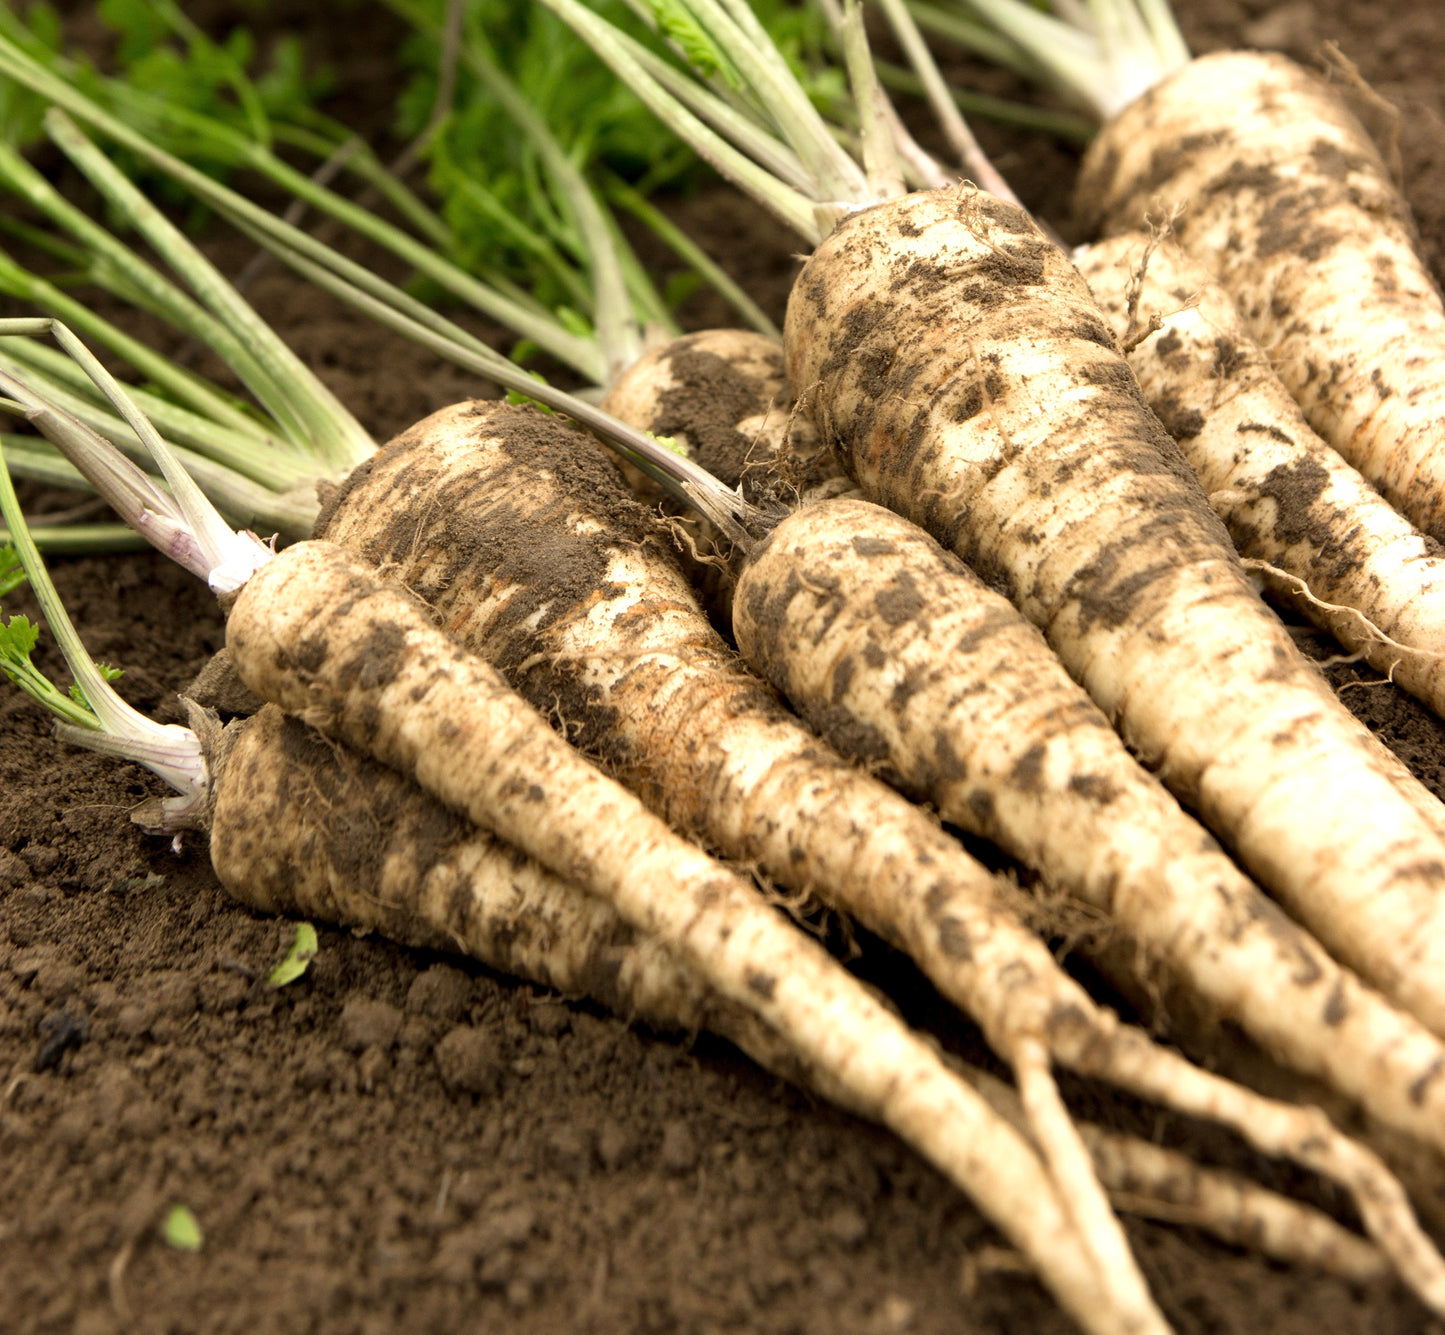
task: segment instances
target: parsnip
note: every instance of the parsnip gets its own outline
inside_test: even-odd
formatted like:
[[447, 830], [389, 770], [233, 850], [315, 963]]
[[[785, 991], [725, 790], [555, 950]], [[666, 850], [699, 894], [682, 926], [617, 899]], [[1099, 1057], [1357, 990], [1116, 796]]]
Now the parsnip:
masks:
[[[559, 424], [497, 404], [447, 409], [393, 443], [339, 495], [323, 517], [327, 536], [344, 542], [430, 601], [448, 630], [506, 671], [518, 688], [677, 826], [852, 915], [908, 952], [940, 988], [979, 1020], [994, 1047], [1017, 1071], [1032, 1132], [1072, 1200], [1089, 1190], [1085, 1164], [1047, 1075], [1054, 1060], [1200, 1116], [1223, 1120], [1269, 1153], [1293, 1155], [1383, 1205], [1372, 1226], [1423, 1289], [1445, 1278], [1413, 1229], [1403, 1198], [1374, 1160], [1340, 1136], [1320, 1114], [1270, 1103], [1188, 1065], [1099, 1009], [1019, 922], [1010, 894], [934, 824], [806, 734], [736, 662], [700, 615], [683, 580], [657, 550], [642, 517], [607, 482], [607, 463], [594, 446]], [[1209, 895], [1221, 885], [1254, 908], [1268, 905], [1221, 854], [1190, 858], [1172, 850], [1208, 839], [1134, 764], [1107, 725], [1043, 647], [1030, 644], [1048, 668], [1022, 676], [1021, 691], [1053, 671], [1123, 784], [1146, 794], [1130, 811], [1147, 839], [1163, 819], [1151, 867], [1113, 867], [1141, 898], [1163, 881], [1179, 894]], [[851, 607], [850, 625], [880, 619], [880, 637], [892, 622], [885, 598], [860, 577], [855, 601], [842, 565], [800, 575], [794, 590], [820, 581]], [[1370, 1017], [1415, 1040], [1414, 1061], [1445, 1054], [1433, 1039], [1366, 991], [1296, 933]], [[842, 693], [836, 709], [815, 695], [814, 721], [862, 759], [884, 758], [886, 737], [848, 715]], [[1291, 1011], [1288, 1029], [1315, 1070], [1336, 1038], [1306, 1014], [1309, 1002]], [[1074, 811], [1039, 814], [1038, 823], [1084, 843], [1092, 832]], [[849, 539], [866, 531], [854, 522], [874, 507], [832, 504], [803, 512], [837, 514]], [[1001, 614], [1032, 643], [1037, 635], [1000, 599]], [[1275, 980], [1282, 983], [1298, 963], [1274, 953]], [[937, 670], [971, 672], [942, 650]], [[1070, 867], [1057, 869], [1059, 883], [1073, 890]], [[401, 512], [410, 520], [378, 524], [377, 517]], [[1405, 1100], [1398, 1074], [1388, 1102]], [[1068, 854], [1073, 863], [1090, 855], [1088, 844]], [[465, 533], [486, 534], [481, 544], [459, 542]], [[984, 672], [1005, 689], [992, 659]], [[1369, 1083], [1355, 1077], [1350, 1090], [1364, 1095]], [[896, 684], [889, 670], [871, 676]]]

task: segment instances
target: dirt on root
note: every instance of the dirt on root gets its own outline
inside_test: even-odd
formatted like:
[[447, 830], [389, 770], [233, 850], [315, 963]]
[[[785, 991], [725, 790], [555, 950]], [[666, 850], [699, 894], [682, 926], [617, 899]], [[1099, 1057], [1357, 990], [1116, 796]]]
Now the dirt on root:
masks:
[[[37, 709], [8, 689], [0, 705], [0, 1333], [106, 1335], [118, 1332], [660, 1331], [1061, 1333], [1071, 1327], [962, 1196], [889, 1136], [780, 1085], [707, 1036], [680, 1043], [456, 960], [322, 927], [319, 954], [304, 977], [277, 991], [263, 981], [290, 944], [294, 925], [235, 908], [218, 887], [199, 841], [157, 842], [129, 822], [127, 812], [159, 786], [142, 771], [60, 745]], [[1402, 112], [1399, 147], [1426, 254], [1445, 271], [1445, 10], [1406, 5], [1383, 22], [1371, 0], [1191, 0], [1178, 6], [1196, 51], [1249, 42], [1307, 58], [1332, 39]], [[1262, 1262], [1186, 1228], [1130, 1223], [1127, 1228], [1166, 1312], [1182, 1333], [1418, 1335], [1441, 1327], [1395, 1288], [1365, 1290]], [[221, 620], [206, 592], [156, 556], [54, 560], [59, 587], [92, 651], [127, 668], [120, 688], [139, 708], [176, 720], [174, 696], [222, 642]], [[380, 439], [452, 400], [493, 392], [353, 318], [272, 268], [251, 289], [257, 304]], [[339, 72], [341, 115], [380, 135], [397, 30], [385, 14], [275, 3], [268, 23], [299, 29]], [[674, 211], [780, 318], [797, 244], [721, 190], [674, 203]], [[1435, 789], [1445, 794], [1445, 729], [1392, 687], [1350, 667], [1333, 669], [1346, 699]], [[1240, 1167], [1330, 1206], [1333, 1197], [1213, 1133], [1083, 1086], [1069, 1087], [1090, 1115]], [[1028, 203], [1064, 228], [1075, 154], [1022, 133], [981, 127], [981, 138]], [[893, 958], [869, 943], [859, 964], [957, 1050], [979, 1055], [978, 1040]], [[193, 1253], [166, 1244], [161, 1226], [178, 1205], [195, 1216], [202, 1242]], [[501, 1071], [498, 1087], [469, 1079], [465, 1056], [479, 1051]], [[707, 297], [685, 310], [694, 328], [727, 319]], [[222, 0], [187, 7], [214, 28], [234, 17]], [[1013, 92], [1006, 76], [966, 67], [986, 91]], [[26, 595], [13, 595], [5, 610], [35, 612]], [[61, 509], [74, 498], [35, 496], [39, 506]], [[234, 272], [248, 252], [221, 246]]]

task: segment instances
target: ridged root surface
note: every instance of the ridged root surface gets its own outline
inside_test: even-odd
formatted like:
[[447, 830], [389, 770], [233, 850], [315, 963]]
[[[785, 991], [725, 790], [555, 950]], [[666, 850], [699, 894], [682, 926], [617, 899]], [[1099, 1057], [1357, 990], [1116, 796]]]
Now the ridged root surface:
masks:
[[1233, 305], [1207, 270], [1167, 239], [1157, 244], [1137, 232], [1097, 243], [1074, 256], [1121, 344], [1142, 334], [1156, 317], [1163, 325], [1126, 354], [1146, 399], [1176, 439], [1240, 553], [1295, 578], [1293, 583], [1266, 572], [1273, 587], [1346, 645], [1445, 717], [1445, 561], [1437, 544], [1425, 537], [1312, 429]]
[[1178, 241], [1217, 275], [1316, 431], [1350, 461], [1423, 531], [1445, 540], [1445, 306], [1414, 246], [1415, 232], [1408, 210], [1369, 136], [1328, 85], [1279, 54], [1233, 52], [1201, 57], [1149, 91], [1104, 128], [1085, 157], [1077, 190], [1077, 210], [1091, 234], [1134, 230], [1170, 218]]
[[[451, 632], [502, 668], [536, 705], [555, 708], [561, 722], [673, 823], [790, 886], [815, 892], [905, 949], [945, 993], [978, 1019], [996, 1050], [1015, 1067], [1034, 1134], [1088, 1237], [1103, 1237], [1110, 1227], [1089, 1163], [1055, 1092], [1047, 1068], [1052, 1058], [1193, 1113], [1250, 1128], [1270, 1117], [1265, 1103], [1153, 1046], [1095, 1006], [1018, 919], [1007, 891], [915, 807], [842, 760], [788, 716], [768, 689], [742, 667], [700, 614], [675, 566], [650, 542], [641, 516], [605, 484], [605, 464], [592, 444], [559, 424], [496, 406], [445, 413], [381, 456], [336, 504], [327, 519], [327, 534], [355, 544], [432, 603]], [[1437, 1259], [1413, 1229], [1398, 1189], [1376, 1165], [1342, 1174], [1350, 1188], [1379, 1181], [1399, 1199], [1381, 1214], [1384, 1235], [1405, 1239], [1389, 1248], [1424, 1292], [1442, 1288]], [[1341, 1141], [1327, 1123], [1303, 1122], [1297, 1110], [1273, 1109], [1297, 1128], [1271, 1138], [1266, 1152], [1295, 1155], [1316, 1138]], [[1117, 760], [1147, 784], [1104, 721], [1041, 645], [1042, 656], [1089, 716]], [[864, 728], [849, 729], [840, 708], [841, 743], [864, 759], [884, 759]], [[1227, 860], [1155, 784], [1148, 789], [1232, 873]], [[368, 533], [371, 516], [400, 511], [420, 518], [406, 530]], [[847, 599], [852, 569], [837, 563], [810, 573]], [[485, 552], [453, 541], [457, 530], [489, 534]], [[886, 599], [859, 588], [857, 609], [887, 612]], [[1037, 633], [998, 600], [1024, 635]], [[565, 553], [568, 584], [553, 564]]]
[[[1133, 759], [1038, 635], [1001, 596], [982, 585], [958, 560], [908, 522], [864, 502], [840, 501], [800, 511], [783, 522], [757, 554], [740, 582], [738, 635], [746, 654], [813, 722], [843, 745], [862, 734], [911, 789], [928, 797], [948, 820], [993, 841], [1058, 887], [1101, 911], [1151, 957], [1185, 980], [1219, 1018], [1234, 1021], [1290, 1066], [1324, 1076], [1387, 1122], [1445, 1149], [1445, 1050], [1436, 1038], [1341, 967], [1248, 881], [1214, 842]], [[845, 598], [838, 575], [846, 569], [852, 587]]]

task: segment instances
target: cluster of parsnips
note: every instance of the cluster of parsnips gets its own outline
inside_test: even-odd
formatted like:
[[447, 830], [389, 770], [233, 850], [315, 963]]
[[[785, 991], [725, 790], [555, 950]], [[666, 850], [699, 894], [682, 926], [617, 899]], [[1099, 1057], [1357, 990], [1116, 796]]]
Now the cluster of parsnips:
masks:
[[[655, 530], [585, 438], [531, 410], [465, 404], [427, 419], [351, 471], [318, 518], [323, 544], [234, 553], [167, 463], [181, 513], [120, 467], [96, 473], [97, 441], [17, 380], [8, 390], [104, 492], [118, 476], [133, 518], [197, 555], [193, 567], [231, 595], [231, 654], [247, 684], [306, 723], [387, 764], [460, 814], [436, 848], [419, 845], [424, 819], [398, 813], [354, 901], [313, 830], [279, 852], [244, 837], [256, 816], [230, 785], [267, 768], [197, 716], [217, 872], [254, 903], [289, 885], [289, 907], [383, 925], [406, 940], [449, 936], [488, 961], [671, 1024], [711, 1024], [763, 1060], [894, 1129], [976, 1199], [1086, 1330], [1165, 1329], [1107, 1203], [1111, 1161], [1067, 1113], [1050, 1072], [1059, 1063], [1224, 1125], [1345, 1185], [1378, 1251], [1262, 1194], [1248, 1198], [1260, 1244], [1309, 1238], [1312, 1259], [1361, 1274], [1387, 1262], [1435, 1308], [1445, 1307], [1445, 1269], [1388, 1172], [1315, 1110], [1282, 1106], [1190, 1066], [1097, 1006], [1021, 923], [1015, 898], [907, 799], [920, 799], [1107, 917], [1144, 960], [1295, 1067], [1324, 1078], [1395, 1130], [1445, 1150], [1445, 1004], [1435, 927], [1445, 848], [1440, 805], [1346, 715], [1255, 594], [1225, 534], [1265, 533], [1273, 568], [1302, 525], [1281, 499], [1292, 476], [1333, 478], [1333, 463], [1236, 457], [1224, 484], [1205, 483], [1148, 410], [1119, 348], [1175, 359], [1189, 331], [1152, 330], [1147, 297], [1125, 291], [1117, 336], [1064, 256], [1017, 206], [965, 187], [905, 194], [877, 112], [860, 167], [792, 101], [785, 145], [798, 159], [789, 211], [821, 241], [789, 305], [785, 359], [824, 445], [866, 497], [757, 512], [692, 471], [680, 480], [738, 547], [731, 630], [744, 657], [813, 728], [810, 733], [709, 628]], [[1018, 1082], [1012, 1121], [728, 872], [674, 830], [844, 910], [906, 950], [981, 1027]], [[665, 409], [634, 397], [635, 426], [653, 430], [703, 372], [754, 386], [748, 410], [694, 435], [693, 454], [769, 415], [766, 350], [690, 341], [645, 360]], [[1403, 645], [1405, 614], [1344, 610], [1346, 596], [1311, 574], [1293, 576], [1339, 625], [1375, 648]], [[682, 466], [583, 406], [523, 381], [526, 391], [619, 438], [659, 481]], [[485, 872], [483, 829], [537, 860], [525, 877]], [[577, 758], [541, 721], [550, 709], [635, 797]], [[1181, 806], [1183, 801], [1313, 936], [1284, 917]], [[1205, 406], [1178, 399], [1174, 437], [1204, 438]], [[736, 5], [721, 5], [717, 32], [755, 41]], [[750, 79], [778, 88], [782, 75], [761, 46]], [[1286, 437], [1251, 408], [1235, 435]], [[358, 758], [324, 781], [335, 791], [370, 772]], [[386, 587], [376, 570], [425, 599], [426, 608]], [[548, 907], [524, 913], [525, 878]], [[903, 797], [845, 760], [888, 774]], [[1263, 365], [1245, 350], [1226, 370]]]

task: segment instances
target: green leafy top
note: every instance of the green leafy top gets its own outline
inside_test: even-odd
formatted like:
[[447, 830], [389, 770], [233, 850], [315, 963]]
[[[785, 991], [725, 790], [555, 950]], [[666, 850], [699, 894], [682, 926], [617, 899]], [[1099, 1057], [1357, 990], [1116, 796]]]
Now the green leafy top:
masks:
[[[250, 137], [270, 145], [276, 123], [318, 127], [330, 124], [318, 108], [335, 83], [328, 71], [307, 70], [299, 38], [284, 34], [260, 57], [255, 37], [246, 26], [235, 26], [218, 42], [189, 20], [174, 0], [100, 0], [96, 14], [116, 36], [115, 57], [120, 84], [108, 83], [90, 62], [62, 51], [63, 27], [55, 8], [41, 0], [26, 7], [0, 10], [0, 29], [48, 67], [67, 75], [106, 105], [114, 106], [122, 87], [160, 106], [191, 111], [244, 131]], [[40, 138], [44, 104], [8, 83], [0, 92], [0, 135], [14, 147], [24, 147]], [[131, 111], [145, 103], [131, 102]]]
[[[569, 259], [579, 259], [580, 243], [566, 206], [549, 180], [538, 149], [462, 59], [458, 66], [450, 113], [428, 146], [429, 181], [457, 243], [451, 258], [475, 272], [499, 274], [525, 285], [547, 309], [559, 311], [579, 302], [559, 268]], [[696, 156], [674, 137], [661, 131], [653, 114], [558, 17], [539, 4], [519, 5], [510, 0], [465, 0], [462, 40], [502, 69], [580, 169], [590, 173], [602, 170], [648, 193], [660, 187], [687, 188], [701, 179]], [[734, 94], [742, 85], [732, 62], [695, 19], [685, 0], [645, 0], [632, 7], [620, 0], [599, 0], [591, 7], [661, 57], [673, 41], [703, 74]], [[406, 140], [421, 133], [431, 119], [443, 80], [445, 0], [387, 0], [416, 30], [402, 48], [402, 60], [413, 73], [398, 104], [397, 131]], [[820, 105], [832, 106], [845, 91], [838, 70], [819, 58], [826, 40], [826, 22], [817, 8], [770, 0], [754, 0], [753, 7], [807, 90]], [[633, 12], [644, 7], [654, 18], [661, 32], [654, 31]]]

